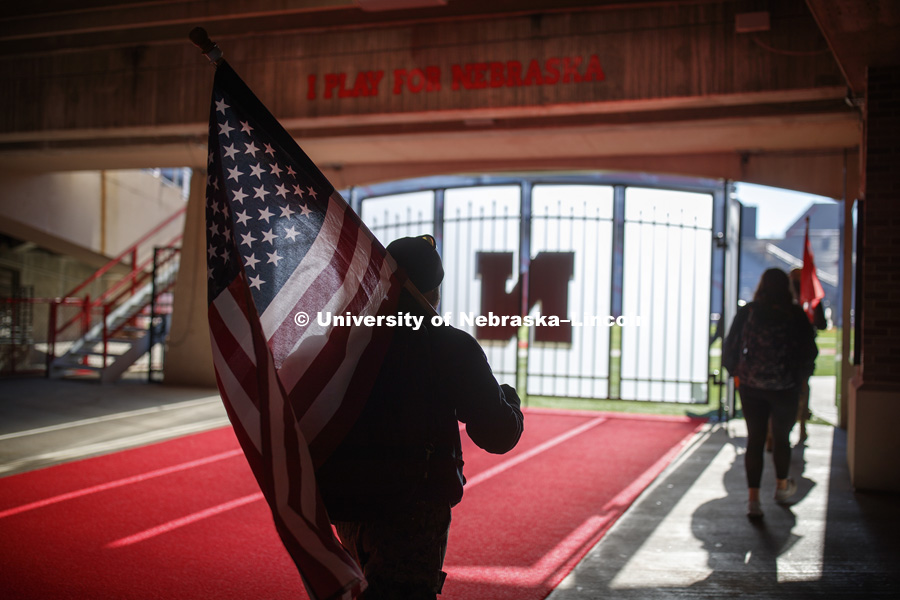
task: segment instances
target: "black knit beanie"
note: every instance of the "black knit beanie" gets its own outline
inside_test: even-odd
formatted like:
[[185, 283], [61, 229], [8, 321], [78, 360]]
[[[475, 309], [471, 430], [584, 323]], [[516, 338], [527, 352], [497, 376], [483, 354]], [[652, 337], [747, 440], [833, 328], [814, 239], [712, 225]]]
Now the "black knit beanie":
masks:
[[421, 236], [400, 238], [390, 243], [386, 248], [389, 253], [406, 273], [412, 282], [422, 293], [426, 293], [438, 287], [442, 282], [444, 275], [441, 258], [436, 249], [435, 239], [429, 235]]

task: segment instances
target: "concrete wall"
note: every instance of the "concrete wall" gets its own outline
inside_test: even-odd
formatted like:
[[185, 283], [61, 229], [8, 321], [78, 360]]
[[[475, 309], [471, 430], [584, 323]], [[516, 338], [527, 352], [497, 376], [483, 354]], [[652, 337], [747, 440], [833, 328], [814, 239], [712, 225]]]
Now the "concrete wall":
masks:
[[215, 372], [213, 368], [207, 311], [207, 283], [205, 213], [205, 178], [196, 177], [192, 179], [188, 210], [186, 216], [179, 275], [174, 292], [173, 319], [167, 345], [164, 369], [164, 382], [171, 385], [216, 386]]
[[[0, 179], [5, 183], [0, 189], [0, 232], [23, 241], [32, 242], [46, 249], [73, 256], [90, 264], [102, 263], [125, 250], [156, 225], [184, 207], [185, 201], [180, 188], [167, 184], [150, 172], [139, 170], [121, 171], [83, 171], [43, 174], [0, 172]], [[148, 241], [139, 261], [148, 256], [152, 244], [163, 245], [183, 230], [183, 219], [178, 219]]]

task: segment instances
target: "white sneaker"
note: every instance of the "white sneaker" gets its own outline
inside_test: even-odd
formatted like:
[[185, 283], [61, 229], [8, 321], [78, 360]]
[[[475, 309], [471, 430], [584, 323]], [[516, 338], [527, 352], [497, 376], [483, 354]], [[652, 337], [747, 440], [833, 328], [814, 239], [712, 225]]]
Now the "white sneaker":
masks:
[[777, 503], [782, 504], [786, 504], [791, 496], [793, 496], [797, 491], [797, 486], [793, 479], [789, 477], [786, 487], [783, 489], [776, 489], [774, 498]]

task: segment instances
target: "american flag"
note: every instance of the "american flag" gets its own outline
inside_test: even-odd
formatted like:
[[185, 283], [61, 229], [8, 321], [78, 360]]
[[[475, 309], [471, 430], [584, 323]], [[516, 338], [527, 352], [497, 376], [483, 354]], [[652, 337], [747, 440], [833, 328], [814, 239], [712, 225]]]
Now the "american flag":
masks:
[[347, 433], [361, 409], [390, 341], [389, 328], [319, 326], [317, 313], [373, 315], [394, 313], [405, 277], [395, 272], [395, 264], [335, 189], [225, 61], [217, 67], [211, 104], [206, 208], [209, 323], [218, 386], [227, 411], [244, 452], [271, 509], [278, 532], [313, 599], [353, 597], [366, 586], [361, 571], [335, 537], [317, 489], [314, 472]]

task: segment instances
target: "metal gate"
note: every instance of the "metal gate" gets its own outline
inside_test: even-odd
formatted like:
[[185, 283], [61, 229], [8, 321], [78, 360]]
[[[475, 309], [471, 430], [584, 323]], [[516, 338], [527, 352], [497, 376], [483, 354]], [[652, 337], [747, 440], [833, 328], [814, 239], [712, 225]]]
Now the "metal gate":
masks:
[[[438, 239], [446, 273], [440, 310], [451, 323], [478, 338], [499, 380], [512, 384], [524, 382], [528, 395], [697, 403], [708, 402], [711, 314], [722, 311], [721, 272], [711, 265], [722, 260], [714, 243], [714, 212], [723, 207], [723, 183], [703, 180], [598, 174], [547, 177], [450, 177], [405, 181], [351, 190], [351, 202], [375, 235], [385, 244], [398, 237], [431, 233]], [[502, 315], [518, 315], [526, 326], [490, 319]]]

